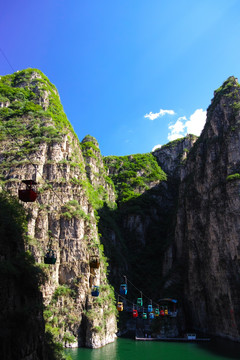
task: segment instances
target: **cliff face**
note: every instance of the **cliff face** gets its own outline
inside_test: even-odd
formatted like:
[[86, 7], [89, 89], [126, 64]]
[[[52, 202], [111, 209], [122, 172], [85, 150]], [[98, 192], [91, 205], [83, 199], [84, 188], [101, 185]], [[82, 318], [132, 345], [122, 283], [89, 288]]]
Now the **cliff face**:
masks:
[[[116, 331], [115, 310], [113, 299], [113, 292], [107, 281], [106, 274], [106, 260], [99, 241], [94, 210], [95, 205], [101, 201], [89, 182], [85, 170], [85, 166], [80, 145], [63, 111], [56, 89], [41, 72], [31, 69], [1, 78], [1, 95], [2, 107], [0, 111], [2, 131], [1, 136], [1, 186], [13, 195], [17, 195], [18, 188], [22, 179], [33, 179], [37, 181], [39, 196], [36, 202], [23, 204], [29, 214], [28, 229], [28, 243], [24, 246], [29, 249], [48, 276], [48, 282], [42, 288], [44, 302], [47, 307], [44, 315], [47, 322], [46, 328], [57, 340], [73, 346], [81, 345], [91, 347], [98, 347], [114, 340]], [[49, 247], [53, 248], [57, 255], [56, 265], [43, 265], [43, 259]], [[94, 284], [100, 287], [100, 297], [96, 298], [91, 296], [91, 289]], [[92, 255], [100, 259], [100, 267], [96, 269], [90, 266]]]
[[240, 318], [240, 308], [239, 299], [240, 295], [239, 284], [240, 276], [239, 268], [240, 200], [239, 196], [240, 176], [240, 111], [240, 87], [235, 78], [231, 77], [216, 92], [208, 111], [207, 121], [201, 136], [190, 152], [186, 163], [179, 194], [179, 203], [175, 236], [177, 249], [177, 257], [186, 264], [184, 276], [184, 299], [190, 320], [194, 327], [210, 333], [239, 340]]
[[197, 139], [197, 136], [190, 134], [183, 138], [172, 141], [158, 149], [153, 152], [153, 154], [156, 158], [158, 163], [166, 173], [168, 177], [176, 178], [178, 181], [181, 175], [181, 171], [184, 167], [185, 161], [190, 150]]
[[[179, 298], [182, 317], [181, 328], [189, 327], [236, 340], [240, 340], [239, 269], [239, 240], [240, 132], [240, 88], [235, 78], [230, 78], [216, 91], [208, 112], [207, 122], [199, 139], [192, 135], [169, 143], [151, 154], [138, 154], [120, 157], [114, 156], [102, 158], [96, 139], [87, 135], [80, 144], [62, 109], [57, 90], [40, 71], [31, 69], [2, 77], [0, 83], [0, 116], [1, 120], [0, 151], [0, 187], [16, 196], [22, 179], [32, 179], [38, 182], [38, 200], [33, 203], [25, 203], [24, 207], [28, 215], [28, 234], [24, 244], [24, 250], [30, 250], [39, 266], [46, 274], [47, 280], [41, 288], [45, 306], [44, 316], [46, 324], [46, 331], [57, 341], [61, 341], [64, 345], [98, 347], [114, 340], [116, 329], [116, 308], [114, 304], [114, 292], [107, 279], [107, 255], [109, 259], [109, 278], [117, 293], [124, 274], [140, 289], [155, 301], [163, 297]], [[57, 252], [56, 265], [44, 265], [43, 260], [49, 246]], [[93, 285], [99, 286], [100, 297], [91, 297], [91, 289]], [[134, 302], [140, 294], [136, 289], [128, 293], [129, 299]], [[99, 269], [91, 265], [93, 258], [100, 261]], [[101, 235], [101, 244], [99, 239], [98, 228]]]

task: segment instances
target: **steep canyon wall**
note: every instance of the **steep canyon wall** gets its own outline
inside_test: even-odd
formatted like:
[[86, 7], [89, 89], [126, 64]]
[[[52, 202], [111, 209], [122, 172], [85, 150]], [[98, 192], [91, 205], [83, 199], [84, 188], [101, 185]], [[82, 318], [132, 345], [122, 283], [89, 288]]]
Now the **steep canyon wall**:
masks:
[[[200, 138], [190, 135], [167, 144], [152, 153], [123, 156], [102, 157], [96, 140], [88, 134], [80, 143], [65, 115], [56, 89], [39, 70], [30, 69], [0, 78], [1, 145], [0, 150], [1, 188], [16, 197], [21, 180], [30, 178], [38, 181], [38, 202], [23, 204], [28, 216], [28, 234], [24, 250], [29, 250], [48, 279], [41, 288], [45, 306], [44, 316], [47, 330], [55, 339], [67, 345], [78, 346], [98, 347], [114, 340], [116, 331], [116, 309], [112, 284], [117, 292], [124, 274], [155, 301], [163, 297], [174, 297], [178, 299], [183, 321], [182, 329], [189, 327], [236, 340], [240, 340], [239, 331], [240, 322], [239, 301], [239, 204], [240, 168], [239, 144], [240, 104], [239, 84], [232, 76], [216, 91], [208, 112], [207, 122]], [[50, 245], [57, 252], [56, 265], [44, 265], [43, 258]], [[91, 289], [94, 284], [100, 287], [100, 297], [91, 297]], [[90, 267], [93, 256], [100, 258], [100, 268]], [[128, 294], [130, 299], [135, 299], [140, 295], [134, 290]], [[109, 276], [107, 269], [109, 261]]]

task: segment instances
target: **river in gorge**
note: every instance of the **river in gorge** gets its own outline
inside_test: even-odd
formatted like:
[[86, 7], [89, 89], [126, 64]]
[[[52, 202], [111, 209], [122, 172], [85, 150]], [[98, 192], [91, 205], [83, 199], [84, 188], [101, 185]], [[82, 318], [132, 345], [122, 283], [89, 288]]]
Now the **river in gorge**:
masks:
[[199, 343], [193, 342], [181, 343], [183, 342], [167, 342], [137, 341], [129, 339], [118, 338], [115, 342], [107, 345], [99, 349], [89, 349], [85, 348], [71, 349], [66, 349], [65, 353], [70, 354], [73, 360], [231, 360], [236, 359], [240, 360], [240, 344], [228, 341], [217, 339]]

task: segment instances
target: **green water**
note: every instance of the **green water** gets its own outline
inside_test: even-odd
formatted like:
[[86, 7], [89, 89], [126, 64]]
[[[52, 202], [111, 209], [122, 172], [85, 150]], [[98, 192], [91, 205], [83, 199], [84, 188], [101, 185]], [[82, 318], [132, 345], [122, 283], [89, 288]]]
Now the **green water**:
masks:
[[144, 342], [127, 339], [118, 339], [113, 343], [99, 349], [88, 349], [84, 348], [74, 349], [67, 349], [66, 353], [71, 355], [73, 360], [225, 360], [240, 359], [240, 345], [235, 343], [220, 341], [211, 341], [208, 343], [179, 343], [157, 342]]

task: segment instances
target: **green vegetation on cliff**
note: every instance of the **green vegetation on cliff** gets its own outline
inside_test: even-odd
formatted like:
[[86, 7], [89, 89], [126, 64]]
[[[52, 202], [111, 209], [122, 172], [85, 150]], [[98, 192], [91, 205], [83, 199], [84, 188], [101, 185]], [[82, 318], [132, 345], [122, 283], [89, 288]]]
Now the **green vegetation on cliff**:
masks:
[[6, 120], [16, 118], [25, 115], [30, 115], [35, 117], [44, 117], [44, 120], [52, 119], [56, 127], [62, 130], [66, 128], [73, 130], [63, 110], [58, 93], [56, 88], [40, 70], [30, 68], [15, 73], [11, 75], [2, 76], [0, 79], [0, 101], [4, 104], [4, 108], [0, 108], [1, 114]]
[[147, 190], [151, 187], [151, 183], [157, 183], [167, 180], [167, 176], [158, 164], [155, 157], [150, 153], [144, 154], [138, 154], [127, 156], [109, 156], [104, 158], [105, 164], [109, 171], [109, 176], [112, 180], [115, 186], [117, 192], [118, 198], [118, 202], [124, 203], [128, 201], [133, 198], [137, 198], [143, 192]]
[[232, 106], [236, 109], [234, 110], [239, 110], [238, 105], [237, 107], [238, 101], [236, 104], [236, 98], [237, 100], [238, 96], [240, 85], [237, 80], [234, 76], [230, 76], [223, 84], [223, 85], [218, 88], [214, 93], [214, 97], [212, 101], [212, 102], [208, 108], [208, 114], [212, 114], [212, 113], [215, 108], [219, 103], [222, 97], [224, 96], [231, 99], [232, 101]]

